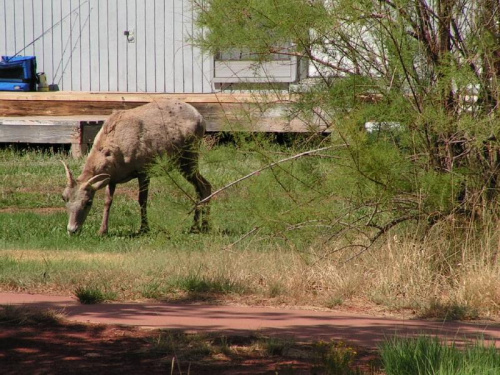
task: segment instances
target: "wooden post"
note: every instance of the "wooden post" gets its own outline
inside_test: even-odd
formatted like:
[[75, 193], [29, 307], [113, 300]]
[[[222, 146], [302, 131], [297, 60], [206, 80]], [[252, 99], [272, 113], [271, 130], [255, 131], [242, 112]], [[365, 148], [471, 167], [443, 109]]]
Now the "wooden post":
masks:
[[71, 153], [72, 157], [77, 158], [83, 157], [87, 154], [90, 149], [95, 137], [102, 126], [104, 120], [99, 121], [80, 121], [79, 125], [76, 129], [72, 139], [71, 146]]
[[73, 158], [79, 158], [83, 157], [83, 156], [86, 151], [87, 150], [83, 150], [82, 145], [83, 147], [82, 140], [82, 124], [80, 123], [74, 130], [74, 131], [71, 137], [71, 147], [70, 152]]

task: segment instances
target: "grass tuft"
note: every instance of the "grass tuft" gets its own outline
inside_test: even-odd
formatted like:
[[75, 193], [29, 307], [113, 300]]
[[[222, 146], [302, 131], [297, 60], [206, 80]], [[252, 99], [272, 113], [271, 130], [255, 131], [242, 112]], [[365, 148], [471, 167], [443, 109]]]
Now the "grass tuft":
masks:
[[288, 355], [289, 350], [294, 346], [294, 340], [290, 338], [268, 337], [266, 338], [262, 338], [264, 348], [267, 355], [274, 356], [284, 356]]
[[104, 290], [94, 285], [95, 286], [81, 286], [77, 287], [74, 293], [80, 303], [85, 304], [97, 304], [102, 303], [107, 301], [111, 301], [116, 299], [116, 293]]
[[320, 341], [315, 344], [315, 348], [322, 360], [322, 362], [328, 375], [360, 375], [362, 374], [361, 370], [353, 365], [356, 359], [358, 354], [356, 350], [342, 341], [336, 342], [328, 342]]
[[384, 343], [380, 348], [383, 365], [387, 375], [425, 375], [429, 374], [442, 375], [490, 375], [497, 374], [500, 367], [500, 354], [494, 346], [487, 347], [479, 343], [460, 349], [453, 344], [449, 345], [440, 342], [438, 338], [425, 336], [408, 339], [400, 338], [394, 338]]
[[427, 308], [424, 309], [419, 315], [420, 318], [429, 319], [439, 319], [445, 321], [470, 320], [474, 320], [479, 318], [479, 314], [478, 310], [472, 307], [451, 302], [445, 303], [436, 300], [432, 300]]
[[176, 277], [170, 282], [171, 288], [194, 294], [228, 294], [232, 293], [237, 294], [243, 294], [248, 290], [242, 284], [223, 277], [217, 277], [211, 278], [192, 274], [182, 277]]

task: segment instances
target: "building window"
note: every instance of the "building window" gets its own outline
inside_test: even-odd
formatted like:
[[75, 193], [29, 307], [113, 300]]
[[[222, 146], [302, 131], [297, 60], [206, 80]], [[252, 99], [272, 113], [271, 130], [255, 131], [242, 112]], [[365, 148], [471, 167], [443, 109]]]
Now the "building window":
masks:
[[235, 49], [219, 53], [215, 56], [214, 69], [214, 77], [213, 82], [217, 84], [234, 83], [291, 83], [296, 82], [300, 78], [299, 59], [295, 56], [277, 53], [272, 55], [270, 60], [259, 62], [258, 55], [247, 50]]

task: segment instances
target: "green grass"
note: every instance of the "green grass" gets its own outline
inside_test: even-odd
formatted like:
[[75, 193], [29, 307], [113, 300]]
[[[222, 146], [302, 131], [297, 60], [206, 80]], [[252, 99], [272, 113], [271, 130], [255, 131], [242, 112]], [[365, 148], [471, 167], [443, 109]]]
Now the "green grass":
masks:
[[[103, 191], [99, 192], [80, 237], [69, 238], [66, 234], [66, 215], [61, 195], [65, 182], [65, 176], [60, 160], [66, 160], [77, 176], [82, 166], [82, 160], [72, 160], [64, 155], [29, 152], [21, 154], [8, 150], [0, 151], [0, 211], [0, 249], [72, 249], [90, 251], [134, 251], [138, 249], [202, 249], [215, 242], [223, 247], [237, 241], [255, 228], [259, 228], [260, 245], [263, 250], [291, 244], [301, 248], [314, 241], [317, 235], [324, 235], [326, 227], [305, 225], [292, 230], [294, 225], [306, 222], [319, 214], [317, 206], [307, 204], [311, 201], [323, 199], [320, 187], [327, 172], [325, 162], [315, 161], [310, 158], [289, 163], [266, 171], [222, 192], [213, 199], [211, 218], [211, 233], [202, 237], [187, 234], [191, 226], [194, 190], [175, 170], [166, 172], [162, 167], [156, 167], [150, 191], [149, 217], [152, 230], [147, 236], [135, 236], [139, 228], [139, 208], [136, 200], [137, 192], [136, 181], [118, 186], [111, 213], [109, 236], [102, 238], [97, 235], [102, 216], [103, 202]], [[203, 152], [201, 167], [202, 172], [212, 183], [215, 190], [275, 160], [294, 152], [274, 146], [264, 153], [242, 149], [229, 145]], [[332, 214], [329, 209], [323, 209], [321, 215], [326, 215], [325, 220], [331, 220]], [[239, 245], [245, 245], [249, 241], [242, 241]]]
[[494, 347], [485, 347], [480, 342], [462, 349], [454, 345], [448, 345], [440, 342], [437, 338], [423, 336], [418, 338], [410, 339], [395, 338], [384, 343], [381, 347], [381, 353], [384, 369], [388, 375], [491, 375], [498, 374], [500, 369], [500, 352]]
[[[110, 237], [102, 239], [96, 235], [100, 223], [103, 206], [103, 193], [99, 192], [96, 202], [85, 224], [83, 236], [68, 239], [65, 232], [66, 216], [60, 195], [64, 187], [65, 177], [59, 159], [65, 159], [76, 174], [81, 170], [82, 161], [73, 161], [62, 155], [49, 155], [37, 153], [19, 154], [5, 150], [0, 152], [0, 208], [9, 211], [0, 212], [0, 248], [50, 248], [107, 250], [111, 248], [121, 251], [145, 247], [156, 248], [167, 242], [176, 248], [184, 245], [189, 248], [206, 246], [197, 239], [198, 246], [190, 241], [191, 236], [187, 235], [192, 219], [192, 202], [187, 195], [194, 197], [194, 189], [174, 170], [166, 175], [162, 168], [157, 168], [156, 173], [163, 174], [153, 179], [151, 190], [149, 211], [152, 233], [144, 238], [133, 237], [139, 226], [139, 208], [136, 201], [137, 189], [135, 181], [118, 187], [110, 221]], [[245, 181], [219, 195], [212, 206], [212, 234], [205, 237], [207, 242], [217, 241], [222, 245], [229, 244], [258, 226], [266, 236], [268, 244], [282, 244], [284, 240], [277, 232], [284, 231], [289, 224], [306, 218], [307, 212], [300, 210], [293, 212], [293, 207], [310, 198], [306, 185], [290, 175], [291, 171], [306, 169], [312, 162], [304, 159], [305, 167], [297, 162], [287, 168], [277, 168]], [[205, 153], [202, 158], [202, 171], [212, 183], [215, 189], [225, 185], [271, 161], [254, 152], [241, 150], [231, 146], [226, 146]], [[299, 243], [305, 238], [290, 232], [286, 239]], [[291, 210], [284, 221], [282, 216], [284, 212]]]

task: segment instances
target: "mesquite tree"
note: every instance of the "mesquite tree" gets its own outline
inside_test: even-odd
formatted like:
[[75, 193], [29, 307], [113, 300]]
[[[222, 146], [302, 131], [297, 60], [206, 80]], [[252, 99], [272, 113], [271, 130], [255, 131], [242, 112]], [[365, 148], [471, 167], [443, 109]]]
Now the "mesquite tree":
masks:
[[[500, 163], [498, 107], [500, 98], [500, 3], [495, 0], [225, 0], [193, 0], [200, 32], [194, 39], [201, 46], [212, 53], [236, 49], [254, 52], [255, 59], [265, 61], [278, 54], [297, 56], [308, 61], [313, 79], [296, 93], [296, 102], [289, 115], [324, 119], [332, 129], [331, 141], [344, 145], [346, 171], [354, 187], [347, 193], [338, 192], [358, 214], [348, 225], [351, 229], [362, 215], [364, 226], [375, 230], [371, 238], [376, 238], [398, 223], [413, 219], [434, 223], [451, 215], [476, 220], [497, 213]], [[380, 131], [367, 133], [364, 126], [368, 121]]]

